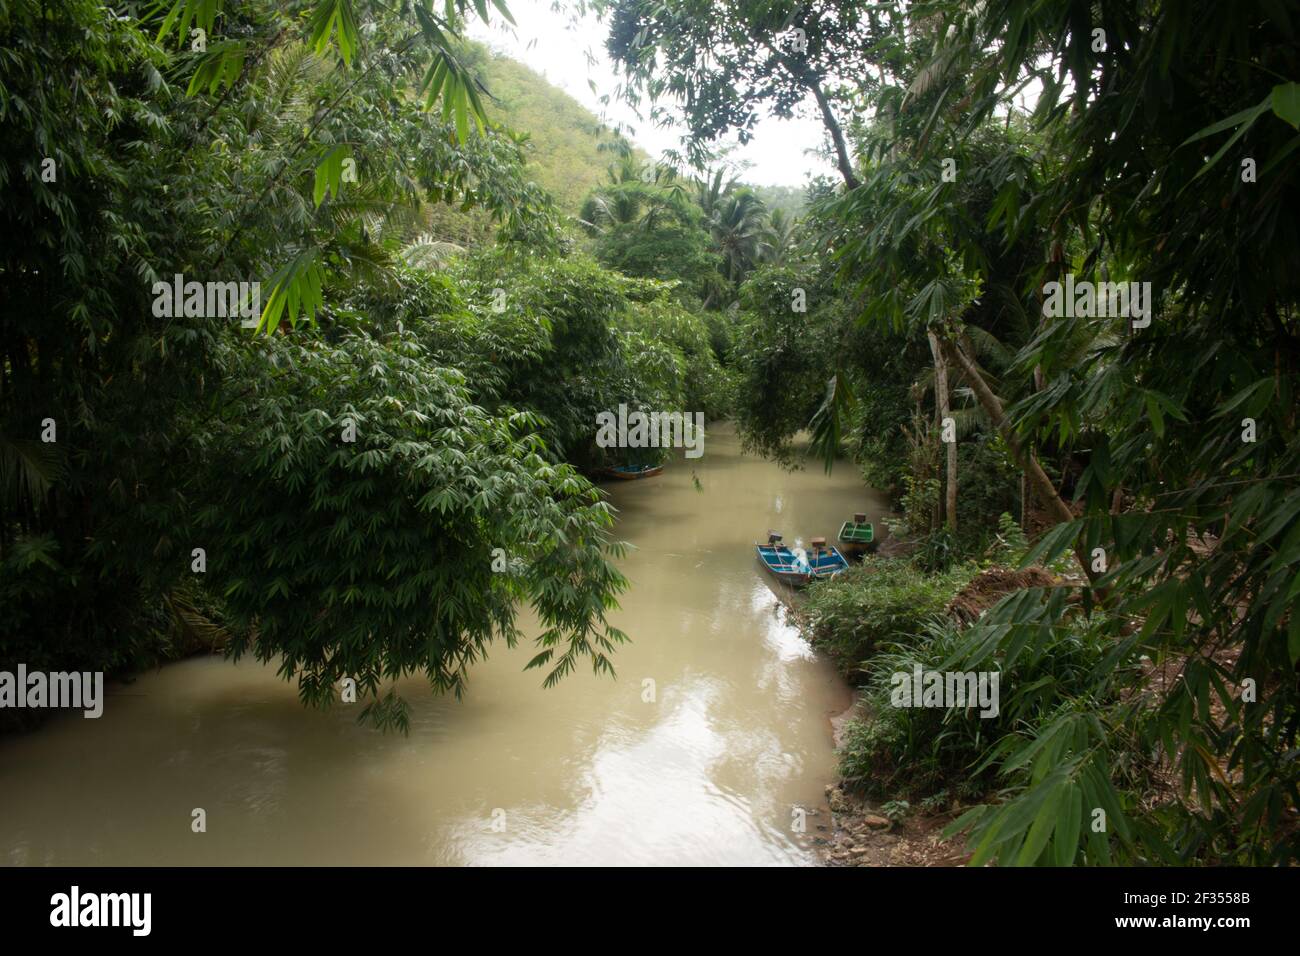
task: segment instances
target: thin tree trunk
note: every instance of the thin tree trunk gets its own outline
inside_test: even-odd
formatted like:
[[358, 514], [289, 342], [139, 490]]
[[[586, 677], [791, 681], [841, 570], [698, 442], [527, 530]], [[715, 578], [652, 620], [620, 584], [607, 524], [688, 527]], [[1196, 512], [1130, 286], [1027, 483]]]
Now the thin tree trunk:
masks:
[[[947, 364], [935, 333], [929, 331], [928, 336], [934, 362], [935, 376], [936, 416], [941, 438], [945, 420], [950, 418], [949, 392]], [[945, 442], [946, 448], [947, 467], [944, 514], [949, 530], [955, 533], [957, 529], [957, 447], [955, 441]]]
[[861, 184], [854, 172], [842, 131], [835, 117], [828, 100], [817, 81], [813, 80], [809, 84], [823, 117], [824, 124], [831, 135], [836, 152], [837, 166], [849, 190], [855, 189]]
[[835, 150], [837, 167], [849, 190], [855, 189], [861, 184], [854, 171], [846, 140], [839, 122], [815, 72], [804, 62], [789, 56], [775, 46], [766, 35], [757, 39], [777, 58], [792, 77], [814, 95], [824, 125], [831, 138]]
[[1030, 503], [1027, 477], [1022, 470], [1020, 478], [1020, 491], [1021, 501], [1020, 526], [1022, 531], [1028, 534], [1029, 528]]
[[[1039, 463], [1033, 452], [1025, 447], [1008, 423], [1001, 402], [991, 390], [973, 361], [954, 343], [946, 337], [940, 337], [938, 341], [948, 361], [962, 369], [982, 406], [999, 431], [1025, 475], [1031, 489], [1047, 507], [1056, 521], [1062, 523], [1073, 521], [1075, 516]], [[1074, 551], [1081, 568], [1091, 584], [1099, 576], [1092, 570], [1082, 543], [1076, 540]]]

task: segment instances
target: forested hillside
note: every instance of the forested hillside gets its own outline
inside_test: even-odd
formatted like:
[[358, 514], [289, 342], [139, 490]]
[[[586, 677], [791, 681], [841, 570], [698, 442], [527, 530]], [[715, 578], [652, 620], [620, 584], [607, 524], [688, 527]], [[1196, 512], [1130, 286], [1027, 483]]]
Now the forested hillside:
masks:
[[483, 98], [487, 117], [528, 135], [526, 153], [530, 175], [552, 195], [562, 213], [576, 214], [588, 192], [606, 179], [607, 169], [618, 149], [621, 138], [589, 110], [527, 66], [503, 55], [496, 54], [481, 44], [468, 43], [464, 63], [479, 75], [489, 95]]

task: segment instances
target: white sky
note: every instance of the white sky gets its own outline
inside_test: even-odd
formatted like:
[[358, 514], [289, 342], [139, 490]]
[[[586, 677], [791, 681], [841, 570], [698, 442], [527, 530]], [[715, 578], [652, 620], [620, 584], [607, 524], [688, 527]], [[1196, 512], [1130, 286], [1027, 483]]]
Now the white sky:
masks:
[[[622, 124], [626, 135], [653, 157], [658, 158], [663, 150], [680, 146], [679, 132], [639, 121], [632, 109], [613, 96], [618, 80], [603, 46], [607, 29], [591, 16], [574, 27], [568, 16], [552, 11], [549, 0], [506, 0], [518, 30], [512, 29], [493, 7], [491, 27], [473, 18], [467, 31], [471, 37], [532, 68], [611, 125]], [[820, 148], [825, 137], [823, 127], [812, 109], [805, 107], [803, 114], [788, 121], [762, 115], [747, 146], [735, 149], [729, 156], [730, 162], [751, 164], [741, 177], [750, 184], [800, 186], [811, 176], [822, 173], [835, 175], [834, 166], [806, 150]], [[588, 65], [587, 50], [597, 59], [595, 65]], [[601, 104], [600, 95], [610, 95], [610, 105]], [[593, 93], [588, 81], [594, 82], [597, 92]]]

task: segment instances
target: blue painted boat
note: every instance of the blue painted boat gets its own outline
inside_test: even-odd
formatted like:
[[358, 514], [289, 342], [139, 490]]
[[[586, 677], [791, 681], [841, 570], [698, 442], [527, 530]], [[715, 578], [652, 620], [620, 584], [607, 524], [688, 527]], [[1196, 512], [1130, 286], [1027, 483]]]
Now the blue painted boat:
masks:
[[631, 480], [647, 478], [660, 474], [664, 470], [662, 465], [620, 465], [604, 468], [603, 472], [606, 476], [624, 480]]
[[829, 578], [847, 569], [849, 563], [836, 548], [822, 544], [815, 544], [810, 551], [790, 548], [781, 543], [781, 535], [769, 535], [768, 545], [756, 544], [756, 551], [761, 562], [777, 579], [796, 587], [802, 587], [814, 580]]

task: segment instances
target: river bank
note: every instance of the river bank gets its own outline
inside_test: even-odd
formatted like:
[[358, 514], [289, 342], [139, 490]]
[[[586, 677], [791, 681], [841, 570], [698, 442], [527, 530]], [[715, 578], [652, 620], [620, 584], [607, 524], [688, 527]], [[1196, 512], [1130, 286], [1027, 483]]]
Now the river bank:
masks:
[[[937, 812], [914, 812], [890, 817], [887, 804], [871, 801], [856, 793], [842, 780], [825, 788], [830, 821], [819, 840], [819, 857], [822, 865], [835, 867], [932, 866], [955, 866], [964, 864], [968, 856], [960, 839], [943, 840], [942, 830], [961, 813], [959, 809]], [[860, 716], [863, 705], [861, 693], [855, 692], [851, 706], [831, 719], [833, 738], [837, 753], [845, 741], [845, 731], [850, 720]]]
[[[841, 779], [826, 788], [829, 817], [819, 844], [823, 864], [834, 866], [960, 866], [968, 860], [965, 838], [944, 839], [943, 829], [983, 798], [985, 786], [971, 781], [960, 765], [935, 760], [926, 742], [938, 734], [951, 735], [956, 727], [918, 716], [889, 693], [889, 675], [930, 655], [932, 666], [947, 655], [934, 645], [970, 625], [1005, 595], [1027, 588], [1051, 586], [1057, 578], [1038, 566], [1015, 571], [1005, 567], [965, 565], [940, 573], [925, 573], [903, 556], [906, 549], [893, 546], [834, 580], [816, 587], [796, 615], [802, 633], [856, 685], [851, 706], [830, 720]], [[971, 719], [969, 711], [957, 721]]]

